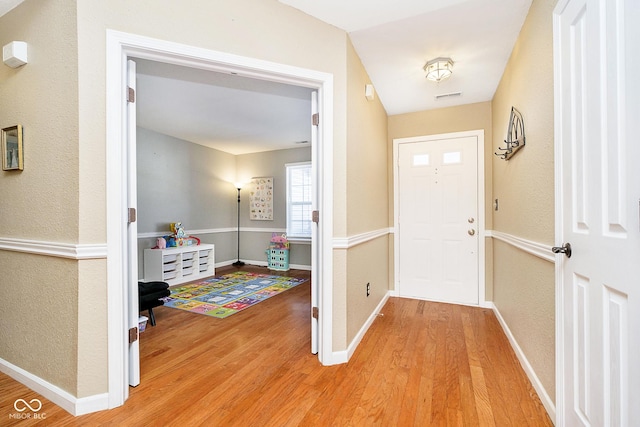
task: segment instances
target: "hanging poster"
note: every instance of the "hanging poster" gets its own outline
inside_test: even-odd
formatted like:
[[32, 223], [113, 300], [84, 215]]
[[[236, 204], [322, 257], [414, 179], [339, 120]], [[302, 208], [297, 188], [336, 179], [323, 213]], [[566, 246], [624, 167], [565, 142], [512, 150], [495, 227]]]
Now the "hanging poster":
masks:
[[252, 178], [252, 185], [250, 191], [250, 220], [273, 220], [273, 178], [271, 177]]

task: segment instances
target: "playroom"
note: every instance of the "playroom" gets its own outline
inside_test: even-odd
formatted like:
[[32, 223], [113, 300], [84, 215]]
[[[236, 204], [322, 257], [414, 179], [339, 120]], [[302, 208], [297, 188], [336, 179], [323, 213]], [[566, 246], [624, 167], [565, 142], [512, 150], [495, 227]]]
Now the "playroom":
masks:
[[[136, 137], [137, 175], [138, 277], [140, 282], [166, 282], [170, 287], [171, 297], [162, 293], [166, 306], [222, 318], [227, 317], [277, 293], [310, 278], [311, 262], [311, 89], [143, 60], [137, 60], [137, 128]], [[141, 291], [141, 314], [150, 326], [162, 321], [162, 313], [147, 310], [157, 303], [157, 293]], [[147, 293], [155, 302], [148, 303]]]

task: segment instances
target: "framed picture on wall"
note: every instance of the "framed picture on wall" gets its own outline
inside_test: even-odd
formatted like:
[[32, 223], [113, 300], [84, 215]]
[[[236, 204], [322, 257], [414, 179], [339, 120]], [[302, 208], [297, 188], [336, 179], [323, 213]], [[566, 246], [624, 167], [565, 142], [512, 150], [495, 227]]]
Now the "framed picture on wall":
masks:
[[15, 126], [9, 127], [2, 129], [1, 133], [2, 157], [2, 162], [3, 170], [7, 171], [16, 170], [23, 170], [23, 150], [22, 125], [17, 125]]
[[251, 182], [250, 199], [250, 220], [273, 220], [273, 177], [262, 177], [260, 178], [253, 178]]

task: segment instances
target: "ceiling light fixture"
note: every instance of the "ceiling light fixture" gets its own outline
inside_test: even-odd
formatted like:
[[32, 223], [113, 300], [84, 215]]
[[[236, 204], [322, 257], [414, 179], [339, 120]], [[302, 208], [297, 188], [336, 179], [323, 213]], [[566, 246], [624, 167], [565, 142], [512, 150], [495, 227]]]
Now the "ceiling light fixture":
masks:
[[451, 76], [452, 73], [453, 61], [449, 58], [440, 57], [435, 59], [428, 61], [423, 68], [426, 73], [426, 78], [437, 83]]

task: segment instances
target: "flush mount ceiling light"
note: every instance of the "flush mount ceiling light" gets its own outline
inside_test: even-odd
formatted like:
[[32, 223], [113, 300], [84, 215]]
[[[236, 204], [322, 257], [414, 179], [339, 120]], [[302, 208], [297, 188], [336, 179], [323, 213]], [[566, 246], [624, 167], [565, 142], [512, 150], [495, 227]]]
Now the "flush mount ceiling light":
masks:
[[426, 78], [430, 80], [438, 83], [443, 80], [451, 76], [452, 73], [453, 61], [449, 58], [440, 57], [435, 59], [428, 61], [423, 68], [426, 73]]

